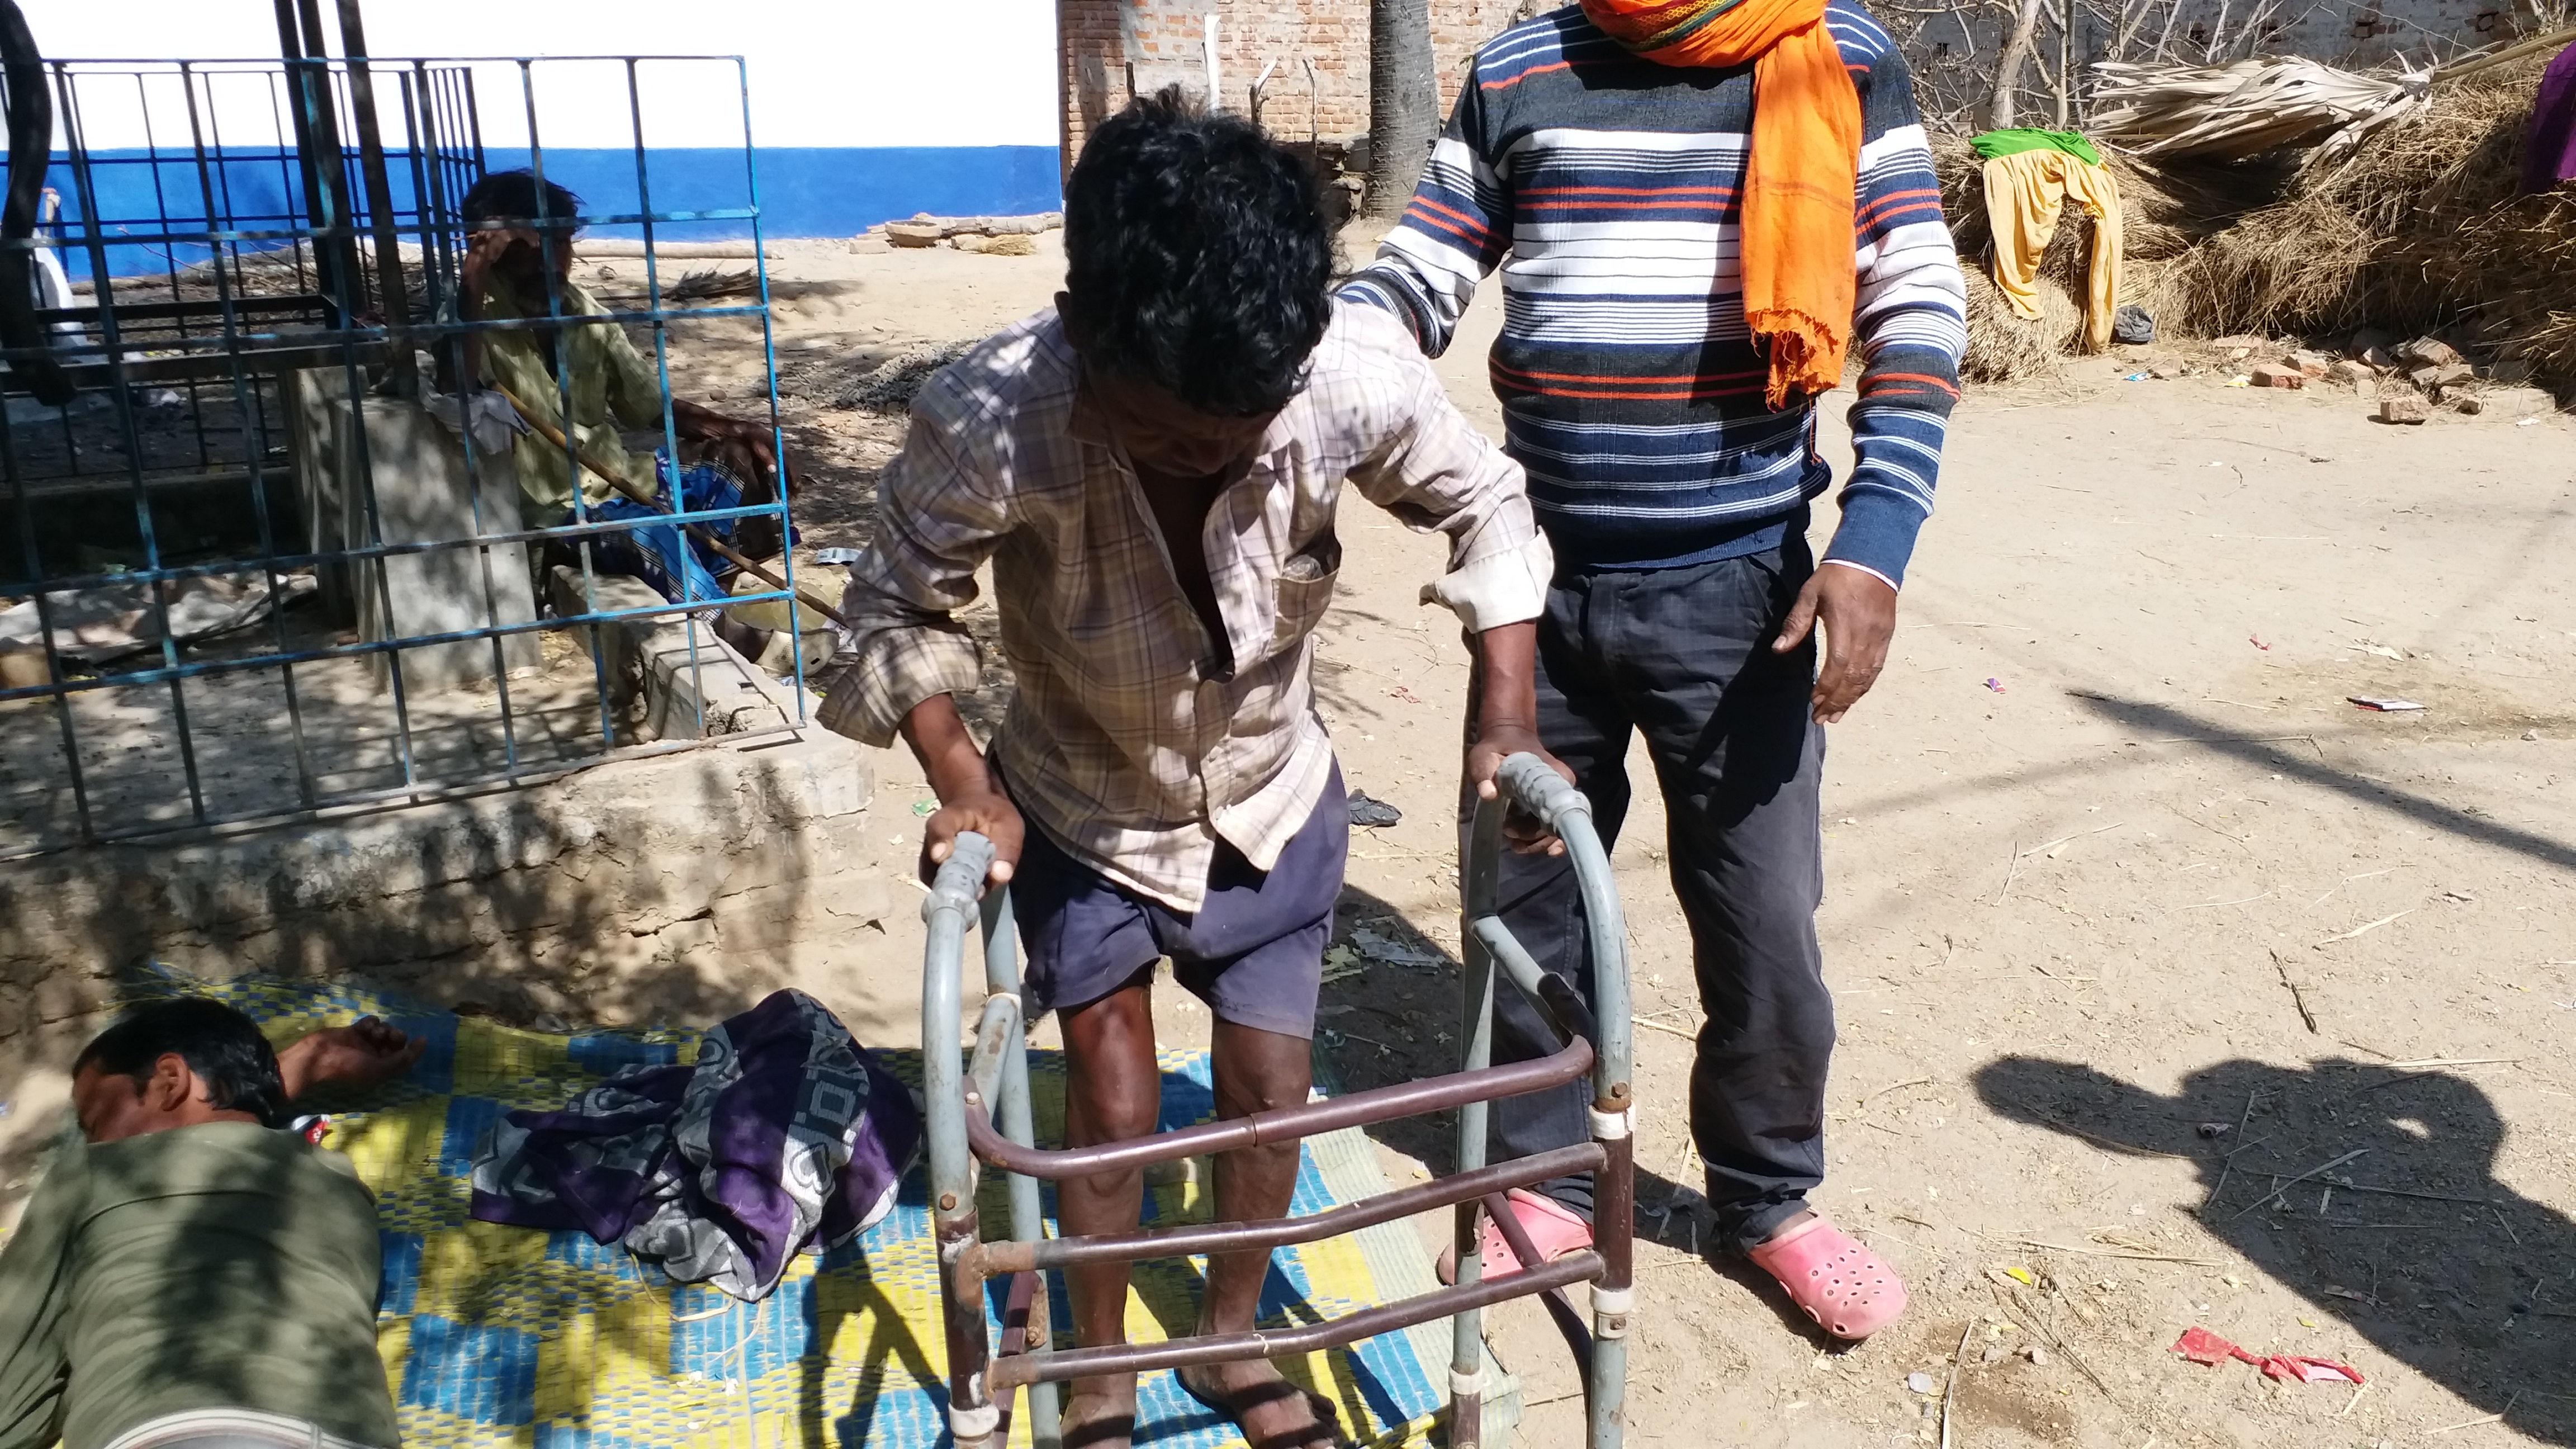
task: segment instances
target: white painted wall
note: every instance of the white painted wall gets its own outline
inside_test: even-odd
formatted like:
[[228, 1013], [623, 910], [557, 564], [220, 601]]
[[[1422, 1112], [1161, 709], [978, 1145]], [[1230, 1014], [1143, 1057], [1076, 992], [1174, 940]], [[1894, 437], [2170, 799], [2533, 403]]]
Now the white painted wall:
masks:
[[[748, 70], [751, 136], [762, 146], [941, 146], [1054, 145], [1058, 136], [1053, 0], [729, 0], [720, 4], [674, 0], [375, 0], [364, 13], [369, 49], [379, 57], [509, 56], [742, 55]], [[20, 0], [40, 49], [51, 59], [271, 59], [278, 49], [272, 0]], [[739, 146], [744, 138], [741, 86], [731, 64], [660, 62], [638, 69], [648, 143], [657, 146]], [[624, 65], [551, 61], [533, 66], [539, 127], [549, 146], [625, 146], [633, 141]], [[520, 91], [516, 66], [485, 68], [477, 82], [485, 139], [496, 146], [524, 143], [524, 109], [510, 113]], [[139, 145], [141, 107], [115, 105], [101, 92], [84, 92], [92, 147]], [[326, 17], [337, 15], [335, 0], [320, 0]]]

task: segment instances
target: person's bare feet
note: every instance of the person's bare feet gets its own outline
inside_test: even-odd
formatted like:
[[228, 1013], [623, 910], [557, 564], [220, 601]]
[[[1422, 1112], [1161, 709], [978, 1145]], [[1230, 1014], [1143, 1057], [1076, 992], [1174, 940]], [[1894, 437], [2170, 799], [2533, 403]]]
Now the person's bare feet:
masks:
[[1335, 1425], [1330, 1405], [1286, 1380], [1273, 1364], [1263, 1359], [1235, 1363], [1187, 1367], [1176, 1372], [1182, 1387], [1202, 1403], [1228, 1417], [1240, 1430], [1250, 1449], [1339, 1449], [1345, 1442]]
[[1077, 1379], [1071, 1382], [1059, 1416], [1063, 1449], [1129, 1449], [1136, 1429], [1137, 1381], [1132, 1375]]

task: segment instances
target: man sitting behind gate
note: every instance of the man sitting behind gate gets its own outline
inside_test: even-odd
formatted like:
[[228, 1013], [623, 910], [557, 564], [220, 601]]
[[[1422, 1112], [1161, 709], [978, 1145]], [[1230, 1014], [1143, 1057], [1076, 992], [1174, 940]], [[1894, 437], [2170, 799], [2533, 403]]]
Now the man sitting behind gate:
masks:
[[[670, 399], [670, 428], [678, 448], [629, 453], [619, 426], [659, 435], [664, 427], [662, 371], [636, 348], [609, 308], [571, 276], [579, 197], [522, 169], [485, 174], [463, 197], [459, 211], [470, 230], [460, 275], [459, 310], [465, 322], [487, 324], [461, 333], [466, 375], [506, 394], [533, 426], [518, 437], [512, 450], [528, 528], [553, 527], [573, 520], [576, 490], [562, 435], [568, 434], [582, 461], [579, 493], [591, 520], [647, 518], [655, 511], [715, 509], [773, 502], [782, 476], [792, 492], [794, 478], [774, 452], [770, 427], [678, 398]], [[657, 527], [594, 536], [595, 563], [605, 571], [638, 575], [672, 601], [726, 596], [717, 580], [734, 566], [700, 543], [683, 547], [676, 529]], [[777, 519], [755, 515], [700, 524], [754, 559], [771, 558], [784, 549]], [[569, 562], [571, 550], [558, 544], [550, 552]], [[664, 484], [677, 478], [678, 500]]]
[[[903, 735], [942, 801], [925, 830], [926, 872], [969, 830], [993, 839], [1027, 945], [1029, 1010], [1059, 1012], [1068, 1059], [1067, 1138], [1081, 1146], [1153, 1133], [1160, 1101], [1149, 987], [1159, 957], [1212, 1009], [1215, 1110], [1223, 1118], [1303, 1104], [1310, 1090], [1310, 1037], [1349, 835], [1348, 803], [1311, 685], [1312, 637], [1331, 600], [1340, 562], [1334, 515], [1343, 482], [1412, 526], [1449, 535], [1449, 573], [1426, 591], [1474, 631], [1487, 684], [1467, 771], [1487, 792], [1505, 755], [1540, 749], [1532, 728], [1534, 624], [1551, 568], [1514, 464], [1457, 413], [1403, 326], [1381, 312], [1331, 302], [1332, 239], [1309, 172], [1249, 122], [1195, 113], [1172, 91], [1133, 103], [1089, 139], [1065, 189], [1067, 286], [1052, 308], [1011, 327], [933, 378], [915, 401], [907, 445], [881, 477], [876, 539], [852, 570], [845, 651], [829, 682], [824, 722], [877, 746]], [[1180, 1370], [1182, 1386], [1267, 1449], [1336, 1443], [1331, 1411], [1258, 1361]], [[980, 683], [977, 645], [954, 620], [988, 559], [1016, 693], [987, 757], [975, 747], [950, 696]], [[1289, 1208], [1300, 1149], [1292, 1142], [1239, 1150], [1216, 1159], [1217, 1213], [1227, 1220], [1277, 1219]], [[1140, 1219], [1141, 1174], [1125, 1170], [1061, 1183], [1057, 1202], [1067, 1236], [1129, 1232]], [[1136, 1427], [1133, 1374], [1076, 1379], [1064, 1417], [1067, 1446], [1127, 1445]], [[1250, 1251], [1212, 1257], [1199, 1327], [1217, 1334], [1252, 1330], [1269, 1254]], [[1066, 1272], [1078, 1342], [1123, 1343], [1128, 1268], [1110, 1263]]]
[[373, 1018], [309, 1035], [276, 1054], [247, 1015], [215, 1001], [182, 998], [138, 1005], [84, 1048], [74, 1067], [73, 1102], [84, 1142], [63, 1145], [0, 1256], [0, 1449], [310, 1449], [392, 1449], [400, 1440], [375, 1331], [381, 1260], [375, 1204], [346, 1159], [283, 1129], [287, 1103], [324, 1080], [366, 1086], [396, 1077], [418, 1060], [424, 1044]]

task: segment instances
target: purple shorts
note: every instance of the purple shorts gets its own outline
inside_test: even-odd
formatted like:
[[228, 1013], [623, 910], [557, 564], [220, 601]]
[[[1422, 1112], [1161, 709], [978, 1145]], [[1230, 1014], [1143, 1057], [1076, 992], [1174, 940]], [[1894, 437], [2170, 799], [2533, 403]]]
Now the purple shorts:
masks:
[[1325, 950], [1344, 876], [1350, 828], [1345, 790], [1337, 767], [1309, 819], [1283, 848], [1273, 870], [1261, 872], [1229, 844], [1220, 842], [1201, 910], [1188, 914], [1121, 886], [1068, 855], [1031, 821], [1009, 889], [1027, 957], [1025, 988], [1033, 1015], [1046, 1010], [1084, 1006], [1149, 976], [1157, 959], [1170, 957], [1177, 980], [1226, 1022], [1311, 1040]]

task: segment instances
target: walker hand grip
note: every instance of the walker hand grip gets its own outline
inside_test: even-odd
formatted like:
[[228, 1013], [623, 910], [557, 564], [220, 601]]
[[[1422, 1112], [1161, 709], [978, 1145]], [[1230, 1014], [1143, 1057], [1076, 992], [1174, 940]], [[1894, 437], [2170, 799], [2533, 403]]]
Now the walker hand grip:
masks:
[[927, 922], [938, 910], [954, 908], [963, 916], [972, 916], [982, 892], [983, 884], [995, 858], [995, 848], [990, 840], [977, 832], [967, 831], [956, 836], [950, 856], [939, 868], [923, 908], [923, 919]]
[[1511, 755], [1498, 768], [1495, 779], [1504, 799], [1539, 819], [1551, 832], [1558, 828], [1559, 816], [1569, 809], [1588, 810], [1588, 803], [1577, 789], [1536, 755], [1524, 752]]

